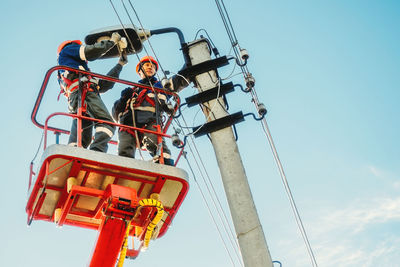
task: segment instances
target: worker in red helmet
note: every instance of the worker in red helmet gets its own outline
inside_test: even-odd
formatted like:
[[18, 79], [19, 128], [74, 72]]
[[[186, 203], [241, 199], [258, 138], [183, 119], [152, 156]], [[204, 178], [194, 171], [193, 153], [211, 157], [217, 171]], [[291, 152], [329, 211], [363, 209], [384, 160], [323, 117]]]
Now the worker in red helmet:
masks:
[[[169, 95], [161, 93], [157, 93], [157, 98], [154, 90], [137, 87], [130, 87], [122, 90], [120, 99], [115, 102], [113, 108], [112, 113], [115, 120], [122, 124], [155, 131], [155, 126], [162, 121], [162, 112], [172, 112], [167, 103]], [[145, 147], [153, 158], [155, 163], [159, 161], [158, 149], [158, 142], [157, 135], [150, 133], [144, 133], [137, 131], [131, 131], [126, 129], [120, 128], [119, 132], [118, 155], [128, 157], [135, 158], [136, 147]], [[163, 88], [161, 84], [157, 79], [155, 75], [159, 67], [158, 63], [152, 56], [144, 56], [139, 62], [135, 68], [140, 77], [139, 83], [150, 86], [154, 88]], [[174, 165], [174, 161], [171, 157], [171, 152], [165, 142], [163, 137], [162, 142], [164, 164], [169, 165]], [[158, 115], [156, 109], [157, 103], [160, 110]]]
[[153, 57], [149, 56], [143, 56], [137, 65], [136, 67], [136, 71], [140, 76], [140, 71], [142, 68], [143, 64], [149, 62], [153, 64], [155, 68], [155, 72], [157, 72], [159, 67], [158, 63]]
[[[70, 113], [76, 114], [79, 103], [79, 95], [84, 96], [84, 116], [87, 116], [105, 121], [114, 122], [101, 98], [99, 94], [105, 92], [113, 87], [114, 83], [104, 80], [100, 80], [84, 74], [79, 81], [79, 73], [74, 71], [60, 70], [58, 74], [58, 80], [61, 87], [62, 91], [68, 100], [68, 107]], [[83, 70], [90, 71], [87, 62], [95, 60], [99, 58], [117, 44], [122, 52], [127, 46], [126, 40], [120, 36], [116, 31], [109, 40], [104, 40], [91, 45], [83, 45], [80, 40], [64, 41], [58, 48], [58, 64]], [[90, 145], [90, 149], [95, 151], [106, 152], [108, 147], [108, 143], [114, 134], [115, 127], [106, 123], [95, 123], [92, 121], [82, 120], [82, 146], [86, 148]], [[112, 68], [106, 75], [118, 78], [123, 66], [127, 63], [127, 57], [123, 51], [117, 65]], [[68, 143], [70, 145], [77, 146], [77, 120], [74, 119], [72, 125]], [[92, 131], [93, 125], [95, 129], [94, 139], [92, 143]], [[82, 92], [78, 90], [81, 83]]]

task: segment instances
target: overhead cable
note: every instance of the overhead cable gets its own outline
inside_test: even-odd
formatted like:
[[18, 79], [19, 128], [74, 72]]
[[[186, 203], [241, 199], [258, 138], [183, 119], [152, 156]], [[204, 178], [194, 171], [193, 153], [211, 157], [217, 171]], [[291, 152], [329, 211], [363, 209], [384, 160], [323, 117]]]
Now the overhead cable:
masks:
[[[193, 157], [206, 188], [211, 200], [215, 210], [221, 222], [233, 248], [239, 261], [243, 265], [241, 256], [239, 255], [240, 251], [236, 236], [235, 236], [234, 232], [230, 226], [229, 222], [223, 208], [220, 200], [219, 199], [209, 175], [202, 159], [195, 143], [192, 135], [188, 134], [189, 137], [194, 148], [188, 143], [191, 154], [192, 153]], [[206, 198], [204, 197], [204, 200], [207, 207], [210, 208]], [[213, 214], [209, 208], [209, 210], [214, 222], [216, 222]], [[198, 185], [202, 195], [204, 196], [203, 189]], [[181, 117], [185, 125], [187, 125], [186, 121], [184, 117]], [[215, 223], [215, 227], [219, 228], [219, 224]], [[185, 128], [181, 128], [183, 132]], [[198, 159], [201, 163], [199, 165]], [[208, 179], [206, 181], [205, 175]], [[222, 239], [223, 243], [225, 241]]]
[[[312, 263], [314, 267], [318, 266], [302, 221], [289, 186], [286, 176], [284, 172], [282, 164], [280, 160], [274, 143], [266, 121], [265, 117], [262, 117], [262, 123], [263, 129], [266, 135], [272, 151], [274, 158], [279, 170], [281, 178], [283, 183], [290, 202], [291, 207], [295, 217], [296, 222], [298, 226], [302, 236]], [[239, 52], [237, 47], [241, 50], [233, 27], [227, 10], [223, 0], [215, 0], [217, 7], [226, 30], [236, 57], [240, 62]], [[259, 102], [256, 91], [253, 85], [249, 87], [247, 92], [251, 92], [253, 102], [260, 115], [260, 109], [263, 105]], [[248, 69], [247, 65], [238, 64], [242, 70], [245, 80], [249, 77], [252, 77]]]

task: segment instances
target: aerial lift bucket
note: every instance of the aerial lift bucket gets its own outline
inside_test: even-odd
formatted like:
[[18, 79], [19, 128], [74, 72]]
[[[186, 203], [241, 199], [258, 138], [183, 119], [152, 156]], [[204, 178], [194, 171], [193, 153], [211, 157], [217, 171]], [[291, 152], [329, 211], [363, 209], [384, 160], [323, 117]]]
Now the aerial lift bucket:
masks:
[[[69, 225], [99, 230], [97, 243], [93, 253], [91, 266], [98, 266], [108, 267], [115, 266], [115, 261], [123, 243], [128, 226], [128, 236], [134, 236], [142, 245], [149, 242], [148, 238], [155, 239], [164, 235], [188, 192], [188, 174], [183, 170], [175, 167], [93, 151], [82, 148], [55, 144], [46, 148], [29, 192], [29, 197], [26, 209], [28, 216], [28, 225], [34, 220], [40, 220], [55, 222], [57, 226]], [[162, 216], [156, 224], [153, 219], [160, 210], [160, 206], [164, 212]], [[132, 249], [127, 252], [127, 256], [136, 257], [139, 249]], [[161, 206], [145, 204], [138, 205], [143, 200], [162, 204]], [[151, 224], [155, 224], [150, 235], [148, 231]]]

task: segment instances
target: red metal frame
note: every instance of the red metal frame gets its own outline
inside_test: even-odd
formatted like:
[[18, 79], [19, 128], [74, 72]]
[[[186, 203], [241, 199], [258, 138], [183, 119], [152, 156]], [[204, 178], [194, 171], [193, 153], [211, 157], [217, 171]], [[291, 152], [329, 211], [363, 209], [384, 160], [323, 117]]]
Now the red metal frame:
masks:
[[[52, 131], [56, 134], [70, 134], [70, 131], [63, 129], [48, 126], [48, 120], [55, 115], [62, 115], [72, 117], [78, 119], [78, 126], [81, 124], [81, 120], [84, 119], [109, 124], [127, 129], [136, 130], [142, 132], [150, 132], [155, 134], [160, 137], [163, 136], [171, 139], [171, 135], [165, 135], [172, 121], [173, 117], [180, 105], [180, 98], [176, 93], [162, 89], [128, 81], [83, 70], [73, 68], [66, 66], [54, 66], [47, 71], [40, 90], [31, 114], [31, 120], [38, 128], [44, 129], [45, 137], [44, 148], [46, 148], [47, 138], [47, 130]], [[162, 131], [154, 131], [119, 124], [83, 116], [81, 115], [81, 109], [78, 109], [78, 115], [60, 112], [52, 113], [46, 120], [45, 126], [38, 122], [36, 117], [50, 78], [53, 72], [57, 71], [62, 70], [74, 71], [81, 74], [91, 75], [93, 77], [127, 85], [134, 87], [138, 87], [155, 91], [173, 96], [176, 102], [173, 114], [169, 118]], [[81, 136], [78, 134], [78, 145], [81, 146]], [[176, 166], [180, 158], [179, 156], [175, 162], [175, 166]], [[111, 140], [110, 143], [116, 145], [115, 141]], [[81, 127], [77, 127], [79, 132], [81, 131]], [[180, 154], [182, 153], [183, 149], [182, 147]], [[163, 163], [163, 158], [161, 162]]]
[[[174, 115], [177, 110], [180, 104], [180, 98], [176, 93], [162, 89], [154, 87], [147, 86], [139, 83], [136, 83], [120, 79], [91, 72], [73, 68], [66, 66], [54, 66], [47, 71], [43, 82], [40, 90], [37, 97], [34, 107], [31, 114], [31, 119], [34, 124], [39, 128], [44, 129], [44, 125], [37, 121], [36, 117], [38, 113], [40, 105], [47, 87], [50, 78], [53, 72], [60, 70], [66, 70], [75, 72], [87, 75], [101, 79], [117, 83], [121, 83], [129, 86], [136, 87], [144, 88], [145, 89], [154, 90], [160, 93], [168, 94], [169, 95], [174, 96], [177, 104], [174, 110]], [[48, 127], [47, 131], [48, 130], [61, 133], [68, 134], [70, 133], [70, 131], [54, 127]], [[165, 133], [170, 125], [172, 120], [172, 115], [167, 122], [162, 132]]]
[[[116, 185], [109, 185], [105, 191], [79, 186], [74, 185], [69, 194], [68, 199], [63, 209], [59, 225], [62, 225], [62, 221], [64, 221], [71, 208], [76, 196], [79, 194], [89, 196], [94, 196], [102, 199], [100, 207], [104, 213], [101, 224], [99, 228], [99, 232], [94, 250], [89, 267], [103, 267], [114, 266], [121, 248], [125, 236], [127, 224], [132, 221], [134, 226], [136, 221], [133, 221], [138, 205], [138, 200], [135, 189]], [[119, 209], [119, 207], [123, 206], [129, 211]]]
[[[120, 124], [93, 118], [84, 116], [79, 116], [79, 115], [62, 112], [57, 112], [50, 114], [45, 121], [45, 123], [43, 127], [44, 131], [44, 149], [46, 149], [47, 145], [47, 131], [54, 131], [61, 132], [57, 130], [52, 130], [52, 127], [47, 126], [50, 119], [56, 116], [65, 116], [75, 118], [89, 120], [102, 123], [106, 123], [110, 125], [116, 126], [132, 130], [136, 130], [144, 133], [146, 132], [155, 134], [160, 137], [164, 137], [171, 138], [171, 135], [169, 135], [163, 132], [154, 131], [146, 129], [130, 126]], [[109, 143], [116, 144], [116, 142], [115, 142], [111, 142]]]
[[[47, 71], [38, 94], [34, 107], [31, 114], [31, 119], [34, 125], [44, 130], [44, 149], [46, 149], [47, 143], [47, 132], [52, 131], [56, 134], [70, 134], [69, 130], [48, 126], [49, 119], [55, 116], [66, 116], [76, 118], [80, 121], [83, 119], [104, 123], [123, 128], [143, 132], [149, 132], [157, 135], [160, 143], [162, 141], [161, 137], [171, 138], [171, 136], [166, 134], [173, 117], [180, 105], [180, 98], [176, 93], [158, 88], [149, 86], [120, 79], [91, 72], [73, 68], [66, 66], [54, 66]], [[173, 96], [175, 98], [176, 104], [173, 114], [169, 118], [161, 133], [160, 127], [155, 131], [134, 127], [92, 118], [84, 116], [62, 112], [56, 112], [49, 115], [43, 124], [37, 121], [37, 116], [41, 102], [45, 93], [49, 79], [54, 72], [59, 70], [67, 70], [94, 77], [105, 80], [123, 84], [134, 87], [138, 87], [155, 91]], [[180, 151], [179, 155], [175, 161], [175, 166], [177, 165], [183, 152], [183, 146]], [[112, 140], [108, 143], [115, 145], [118, 143]], [[31, 165], [30, 176], [34, 175], [32, 170], [33, 165]], [[78, 142], [80, 145], [81, 135], [78, 135]], [[161, 164], [164, 161], [161, 152]], [[29, 185], [28, 191], [30, 188], [30, 183]]]
[[[57, 223], [58, 226], [69, 225], [98, 230], [99, 232], [97, 242], [91, 260], [90, 266], [103, 267], [110, 267], [114, 266], [123, 241], [127, 222], [131, 221], [134, 227], [138, 226], [145, 229], [150, 222], [154, 212], [153, 208], [144, 207], [141, 211], [141, 215], [135, 218], [135, 208], [137, 207], [139, 199], [134, 189], [114, 184], [110, 184], [105, 190], [101, 190], [85, 186], [87, 181], [86, 177], [92, 173], [114, 176], [118, 173], [120, 179], [129, 179], [146, 183], [138, 177], [121, 174], [129, 169], [128, 167], [108, 166], [104, 163], [102, 163], [109, 171], [100, 170], [86, 166], [100, 163], [89, 159], [80, 159], [70, 160], [68, 156], [58, 155], [52, 155], [47, 158], [38, 172], [37, 178], [27, 205], [28, 223], [34, 220], [54, 221], [54, 214], [49, 216], [39, 213], [46, 198], [46, 190], [53, 190], [61, 192], [61, 196], [55, 206], [61, 209], [61, 214]], [[68, 194], [66, 184], [61, 187], [47, 184], [47, 177], [61, 167], [50, 169], [50, 162], [55, 159], [64, 159], [67, 163], [71, 163], [70, 171], [67, 176], [77, 176], [78, 172], [82, 171], [87, 172], [84, 177], [80, 186], [74, 185]], [[155, 181], [149, 180], [145, 182], [153, 185], [151, 193], [159, 193], [167, 179], [179, 181], [182, 185], [181, 193], [177, 197], [175, 202], [172, 208], [163, 208], [168, 214], [160, 230], [158, 237], [164, 235], [173, 218], [180, 207], [188, 191], [188, 185], [187, 181], [171, 176], [161, 175]], [[80, 196], [90, 196], [100, 199], [94, 210], [86, 211], [78, 210], [77, 205]], [[67, 218], [68, 215], [73, 215], [100, 220], [101, 223], [92, 223], [84, 220], [82, 221]], [[129, 257], [134, 258], [139, 254], [139, 250], [131, 249], [126, 252]], [[135, 175], [142, 176], [140, 175], [148, 176], [150, 172], [142, 170], [135, 170]], [[144, 232], [136, 238], [143, 240], [144, 236]], [[135, 231], [131, 230], [130, 235], [134, 235]], [[65, 163], [60, 166], [67, 166]]]
[[[49, 170], [49, 163], [55, 158], [62, 158], [69, 160], [66, 156], [56, 155], [58, 156], [52, 156], [46, 159], [38, 173], [36, 181], [27, 203], [28, 224], [33, 220], [42, 220], [51, 222], [54, 220], [53, 216], [44, 216], [38, 214], [45, 196], [34, 205], [37, 195], [40, 194], [40, 190], [49, 189], [61, 192], [61, 195], [56, 207], [64, 207], [65, 210], [66, 201], [69, 195], [66, 191], [66, 185], [63, 187], [56, 187], [47, 185], [45, 180], [47, 176], [56, 170]], [[159, 237], [163, 236], [167, 230], [170, 223], [179, 209], [186, 195], [189, 186], [186, 181], [179, 180], [174, 177], [170, 177], [166, 176], [160, 177], [155, 181], [148, 181], [144, 182], [139, 178], [124, 175], [120, 173], [118, 173], [119, 178], [142, 182], [143, 186], [146, 184], [153, 184], [152, 193], [159, 193], [167, 179], [179, 181], [182, 185], [182, 191], [185, 194], [180, 194], [173, 205], [172, 209], [165, 208], [169, 215], [160, 230]], [[112, 168], [115, 172], [106, 172], [86, 167], [79, 167], [79, 170], [87, 172], [87, 176], [90, 172], [113, 176], [117, 172], [125, 172], [129, 170], [126, 168], [114, 166], [109, 166], [106, 164], [102, 164], [111, 170]], [[98, 229], [98, 224], [90, 224], [64, 219], [66, 220], [60, 219], [58, 224], [61, 226], [65, 224], [70, 225], [84, 227], [94, 229]], [[79, 215], [92, 218], [98, 213], [100, 207], [98, 206], [95, 211], [91, 213], [87, 212]], [[76, 164], [82, 164], [82, 158], [73, 162], [69, 176], [74, 176], [73, 170]], [[135, 170], [135, 173], [139, 175], [149, 175], [147, 172], [139, 170]], [[97, 162], [93, 161], [86, 159], [85, 164], [100, 164]], [[101, 194], [97, 191], [94, 191], [88, 190], [89, 194]], [[85, 180], [83, 180], [81, 186], [85, 186]], [[138, 195], [141, 195], [141, 189], [138, 190]], [[75, 207], [72, 205], [68, 212]], [[76, 214], [76, 212], [70, 212], [70, 214]], [[74, 204], [76, 202], [74, 196]], [[114, 181], [115, 184], [118, 181]]]
[[[28, 225], [34, 220], [54, 221], [54, 214], [48, 215], [40, 213], [48, 194], [48, 190], [60, 192], [55, 208], [62, 211], [57, 223], [59, 226], [68, 225], [98, 230], [99, 234], [90, 265], [92, 267], [109, 267], [114, 266], [123, 241], [128, 221], [134, 226], [145, 228], [149, 224], [155, 208], [147, 207], [142, 208], [140, 216], [135, 217], [136, 210], [139, 198], [147, 183], [152, 185], [151, 193], [160, 193], [164, 184], [169, 179], [181, 182], [182, 188], [171, 208], [164, 208], [168, 215], [162, 225], [158, 237], [164, 235], [187, 193], [188, 189], [188, 181], [172, 176], [151, 174], [147, 171], [135, 169], [135, 175], [148, 175], [156, 177], [155, 181], [142, 179], [122, 173], [129, 173], [131, 169], [124, 167], [107, 164], [103, 162], [97, 162], [90, 159], [81, 159], [64, 155], [52, 155], [45, 159], [36, 174], [33, 169], [33, 161], [30, 165], [29, 192], [32, 185], [32, 177], [36, 175], [36, 179], [29, 197], [26, 208], [28, 216]], [[47, 71], [32, 112], [31, 119], [35, 126], [44, 130], [44, 150], [47, 146], [47, 132], [52, 131], [57, 135], [71, 133], [67, 130], [49, 126], [49, 120], [56, 116], [65, 116], [75, 118], [79, 121], [83, 119], [112, 125], [142, 132], [150, 132], [158, 136], [158, 142], [161, 143], [163, 137], [172, 138], [166, 132], [174, 116], [170, 116], [163, 129], [158, 125], [155, 131], [120, 124], [82, 116], [82, 107], [78, 109], [78, 114], [71, 114], [63, 112], [56, 112], [49, 115], [43, 124], [36, 119], [49, 80], [53, 72], [60, 70], [67, 70], [114, 82], [153, 90], [174, 96], [176, 103], [174, 115], [178, 108], [180, 103], [178, 95], [172, 92], [106, 76], [65, 66], [55, 66]], [[86, 172], [80, 186], [73, 185], [71, 191], [67, 192], [67, 185], [61, 186], [47, 183], [47, 177], [53, 173], [71, 163], [68, 177], [76, 177], [82, 171]], [[85, 186], [88, 178], [91, 173], [114, 176], [114, 182], [104, 190], [95, 189]], [[93, 210], [79, 209], [77, 205], [81, 196], [93, 197], [99, 199]], [[133, 188], [117, 185], [119, 179], [138, 181], [142, 183], [137, 193]], [[67, 162], [50, 170], [50, 162], [54, 159], [63, 159]], [[131, 257], [136, 257], [140, 251], [131, 248], [126, 254]], [[104, 167], [102, 171], [87, 165], [95, 165]], [[161, 146], [161, 154], [160, 163], [164, 163]], [[143, 241], [144, 230], [138, 238]], [[73, 216], [69, 217], [68, 215], [78, 215], [80, 221]], [[176, 164], [182, 154], [183, 147], [176, 162]], [[136, 231], [131, 231], [129, 235], [134, 235]], [[81, 218], [96, 219], [91, 221]], [[115, 141], [109, 142], [116, 145]], [[78, 134], [78, 145], [80, 138]]]

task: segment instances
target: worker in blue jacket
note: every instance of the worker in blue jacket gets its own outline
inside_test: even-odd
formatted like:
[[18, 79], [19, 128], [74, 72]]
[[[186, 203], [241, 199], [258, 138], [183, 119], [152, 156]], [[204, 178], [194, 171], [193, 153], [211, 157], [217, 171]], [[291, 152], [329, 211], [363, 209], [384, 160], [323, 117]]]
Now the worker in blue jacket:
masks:
[[[99, 94], [105, 92], [113, 87], [114, 83], [112, 82], [95, 78], [88, 75], [83, 75], [79, 81], [79, 74], [73, 71], [60, 70], [58, 74], [58, 80], [64, 94], [68, 100], [68, 107], [70, 113], [76, 114], [79, 104], [79, 83], [80, 81], [82, 86], [84, 101], [84, 116], [88, 116], [97, 119], [114, 122], [101, 98]], [[80, 40], [66, 41], [61, 44], [58, 49], [58, 64], [83, 70], [90, 71], [87, 62], [95, 60], [99, 58], [117, 44], [121, 52], [127, 46], [126, 39], [121, 37], [118, 33], [114, 32], [109, 40], [104, 40], [91, 45], [83, 45]], [[86, 148], [90, 145], [90, 149], [95, 151], [106, 152], [108, 147], [108, 143], [114, 134], [115, 126], [105, 123], [100, 123], [87, 120], [82, 120], [82, 146]], [[127, 57], [123, 51], [117, 65], [112, 68], [106, 75], [118, 78], [123, 66], [127, 63]], [[68, 145], [77, 146], [77, 119], [74, 119], [72, 124]], [[92, 140], [92, 129], [94, 125], [95, 133], [93, 143]]]
[[[162, 123], [162, 112], [172, 112], [173, 110], [167, 103], [169, 95], [155, 90], [138, 87], [129, 88], [124, 89], [121, 93], [121, 97], [114, 104], [112, 111], [114, 119], [121, 124], [132, 126], [149, 130], [156, 131], [155, 126]], [[118, 151], [118, 155], [133, 158], [135, 157], [136, 146], [140, 149], [143, 145], [153, 158], [154, 162], [159, 162], [159, 148], [157, 135], [152, 133], [145, 133], [138, 131], [132, 131], [126, 128], [120, 127], [119, 134]], [[136, 70], [140, 77], [139, 83], [156, 88], [163, 88], [161, 84], [155, 76], [159, 66], [156, 60], [150, 56], [144, 56], [137, 65]], [[163, 151], [162, 155], [164, 159], [164, 164], [169, 165], [174, 165], [174, 161], [171, 157], [171, 152], [165, 142], [163, 137], [161, 145]], [[156, 112], [156, 106], [159, 106], [159, 112]]]

